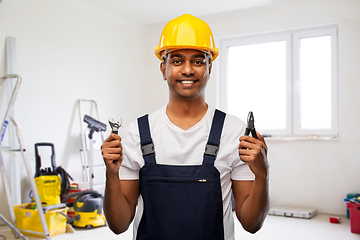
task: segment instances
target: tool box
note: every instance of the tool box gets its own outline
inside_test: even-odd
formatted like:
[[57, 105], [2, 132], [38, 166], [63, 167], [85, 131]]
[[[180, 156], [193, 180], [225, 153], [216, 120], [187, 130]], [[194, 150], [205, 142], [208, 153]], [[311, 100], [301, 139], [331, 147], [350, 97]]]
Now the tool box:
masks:
[[[356, 197], [360, 197], [360, 193], [348, 193], [346, 198], [349, 199], [351, 199]], [[346, 214], [348, 219], [350, 219], [350, 212], [348, 208], [347, 210], [347, 214]]]
[[350, 214], [350, 222], [351, 232], [354, 233], [360, 233], [360, 203], [356, 203], [348, 202], [347, 205], [347, 209], [349, 210]]
[[[44, 233], [38, 212], [36, 208], [34, 203], [27, 203], [13, 206], [18, 230], [23, 234], [38, 237], [45, 237], [42, 235], [36, 233]], [[59, 235], [57, 234], [65, 233], [66, 229], [66, 221], [67, 207], [62, 207], [64, 208], [60, 208], [46, 211], [44, 215], [45, 215], [45, 219], [48, 227], [50, 236]]]
[[282, 207], [274, 207], [269, 210], [269, 215], [274, 215], [279, 216], [290, 217], [299, 218], [310, 219], [317, 215], [317, 210], [313, 209], [309, 209], [292, 207], [286, 207], [280, 206]]

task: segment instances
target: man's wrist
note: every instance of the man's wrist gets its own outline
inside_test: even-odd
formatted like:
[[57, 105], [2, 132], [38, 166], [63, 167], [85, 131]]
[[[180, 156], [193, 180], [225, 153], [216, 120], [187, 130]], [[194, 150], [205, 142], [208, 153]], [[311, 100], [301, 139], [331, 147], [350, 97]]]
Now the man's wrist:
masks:
[[119, 180], [119, 174], [118, 170], [117, 172], [112, 172], [108, 170], [106, 172], [106, 178], [109, 179], [115, 179]]
[[267, 173], [263, 174], [261, 174], [255, 175], [255, 181], [266, 181], [267, 182], [269, 178], [269, 174]]

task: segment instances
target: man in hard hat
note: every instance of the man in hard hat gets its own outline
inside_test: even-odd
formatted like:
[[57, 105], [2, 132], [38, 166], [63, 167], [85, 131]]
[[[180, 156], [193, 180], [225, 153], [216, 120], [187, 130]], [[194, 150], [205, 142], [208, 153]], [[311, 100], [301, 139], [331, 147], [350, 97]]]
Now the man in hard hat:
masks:
[[164, 107], [129, 124], [122, 132], [122, 138], [115, 134], [111, 134], [102, 145], [102, 153], [107, 168], [104, 210], [109, 227], [117, 234], [124, 232], [134, 219], [134, 239], [175, 240], [214, 240], [234, 240], [234, 224], [232, 211], [231, 196], [233, 191], [237, 218], [246, 230], [253, 233], [261, 228], [269, 207], [267, 149], [264, 138], [257, 133], [258, 139], [248, 136], [243, 136], [246, 127], [244, 123], [236, 117], [217, 110], [205, 102], [205, 88], [212, 69], [212, 63], [218, 55], [210, 28], [205, 22], [189, 14], [185, 14], [168, 22], [162, 33], [159, 45], [155, 50], [156, 56], [161, 60], [160, 69], [169, 89], [169, 101]]

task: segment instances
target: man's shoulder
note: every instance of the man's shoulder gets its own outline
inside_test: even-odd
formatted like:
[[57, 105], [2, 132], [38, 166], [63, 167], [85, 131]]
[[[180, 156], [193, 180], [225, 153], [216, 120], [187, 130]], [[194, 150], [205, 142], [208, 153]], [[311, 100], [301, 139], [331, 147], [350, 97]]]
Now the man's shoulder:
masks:
[[123, 141], [130, 140], [128, 141], [136, 140], [136, 142], [139, 137], [138, 122], [138, 118], [148, 115], [150, 125], [153, 123], [158, 123], [159, 117], [161, 116], [163, 107], [149, 114], [144, 114], [135, 119], [126, 125], [121, 131], [121, 135], [123, 139]]
[[231, 123], [241, 124], [245, 124], [246, 123], [237, 116], [232, 114], [227, 113], [226, 116], [227, 120]]
[[[225, 125], [232, 125], [241, 126], [245, 124], [246, 123], [237, 116], [232, 114], [230, 114], [223, 110], [216, 108], [218, 110], [224, 112], [226, 114], [225, 121]], [[215, 108], [211, 107], [214, 109], [213, 112], [214, 110], [215, 112]]]
[[243, 121], [238, 117], [232, 114], [226, 113], [226, 115], [223, 128], [223, 134], [229, 135], [228, 134], [232, 135], [236, 135], [236, 136], [240, 134], [240, 135], [245, 131], [246, 125], [244, 121]]
[[145, 113], [139, 116], [131, 122], [130, 121], [129, 125], [137, 125], [137, 123], [138, 119], [147, 115], [148, 115], [148, 119], [150, 119], [157, 118], [163, 114], [164, 110], [164, 106], [160, 108], [159, 108], [156, 110], [149, 113]]

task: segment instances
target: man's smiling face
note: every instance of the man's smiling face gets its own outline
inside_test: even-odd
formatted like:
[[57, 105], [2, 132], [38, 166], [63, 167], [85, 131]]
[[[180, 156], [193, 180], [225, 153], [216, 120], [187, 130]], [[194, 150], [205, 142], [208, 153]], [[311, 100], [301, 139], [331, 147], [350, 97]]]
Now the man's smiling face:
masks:
[[204, 97], [204, 91], [211, 72], [211, 64], [209, 58], [206, 53], [198, 50], [188, 49], [182, 49], [169, 52], [165, 61], [166, 62], [161, 63], [161, 69], [163, 76], [164, 80], [168, 82], [170, 93], [170, 97], [180, 98], [184, 100], [188, 100], [195, 99], [199, 97]]

